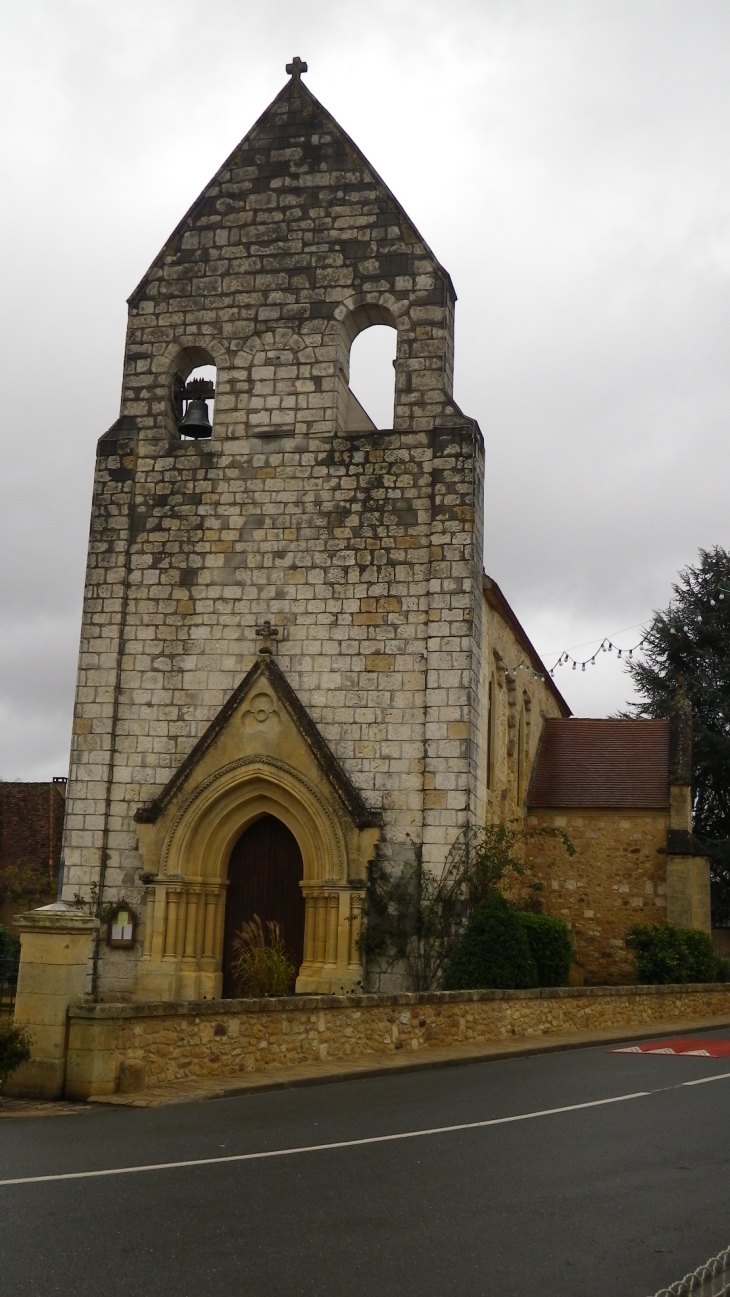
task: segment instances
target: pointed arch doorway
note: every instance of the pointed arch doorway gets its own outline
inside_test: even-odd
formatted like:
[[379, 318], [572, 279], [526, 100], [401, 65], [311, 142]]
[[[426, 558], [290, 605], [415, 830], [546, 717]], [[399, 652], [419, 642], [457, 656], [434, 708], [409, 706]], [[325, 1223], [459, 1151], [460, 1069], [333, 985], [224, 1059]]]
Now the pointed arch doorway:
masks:
[[224, 933], [223, 964], [223, 997], [232, 998], [237, 994], [231, 972], [234, 942], [244, 922], [250, 922], [256, 913], [265, 925], [267, 921], [274, 920], [279, 923], [288, 954], [297, 972], [303, 962], [305, 903], [300, 884], [303, 878], [303, 863], [302, 854], [295, 836], [283, 822], [273, 815], [264, 815], [247, 828], [233, 847], [229, 861]]

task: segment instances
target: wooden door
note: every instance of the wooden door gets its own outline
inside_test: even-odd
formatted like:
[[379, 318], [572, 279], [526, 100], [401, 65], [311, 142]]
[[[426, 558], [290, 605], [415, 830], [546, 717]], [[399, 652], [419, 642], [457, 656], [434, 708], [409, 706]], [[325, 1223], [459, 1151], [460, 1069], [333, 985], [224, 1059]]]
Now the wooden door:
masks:
[[272, 919], [279, 923], [288, 954], [297, 972], [303, 960], [305, 904], [300, 885], [303, 874], [302, 854], [295, 837], [283, 822], [270, 814], [256, 821], [245, 831], [233, 848], [229, 862], [225, 920], [223, 966], [223, 996], [234, 997], [236, 993], [230, 971], [233, 943], [244, 922], [249, 922], [256, 913], [264, 924]]

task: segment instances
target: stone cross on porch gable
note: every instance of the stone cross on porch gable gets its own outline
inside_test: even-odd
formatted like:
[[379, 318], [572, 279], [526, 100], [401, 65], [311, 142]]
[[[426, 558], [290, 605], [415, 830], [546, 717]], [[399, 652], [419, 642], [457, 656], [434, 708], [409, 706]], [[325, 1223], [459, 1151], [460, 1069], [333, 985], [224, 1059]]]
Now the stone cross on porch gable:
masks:
[[280, 633], [278, 628], [273, 626], [268, 619], [254, 629], [257, 637], [261, 638], [262, 642], [259, 648], [259, 655], [272, 655], [273, 650], [272, 641], [276, 641]]
[[300, 56], [295, 56], [290, 63], [286, 64], [286, 72], [291, 76], [293, 80], [300, 80], [302, 73], [308, 72], [308, 66], [306, 62], [301, 60]]

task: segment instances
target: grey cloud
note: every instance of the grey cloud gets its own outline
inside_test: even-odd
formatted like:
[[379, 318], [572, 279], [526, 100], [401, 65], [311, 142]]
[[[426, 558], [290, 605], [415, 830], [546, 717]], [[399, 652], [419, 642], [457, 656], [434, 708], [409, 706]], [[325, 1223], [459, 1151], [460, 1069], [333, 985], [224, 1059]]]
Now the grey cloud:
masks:
[[[0, 104], [8, 123], [0, 159], [8, 201], [3, 205], [2, 460], [0, 495], [0, 776], [42, 777], [63, 772], [68, 744], [95, 440], [117, 415], [127, 296], [193, 198], [284, 82], [284, 63], [295, 51], [310, 61], [309, 85], [360, 144], [451, 272], [458, 290], [456, 399], [480, 420], [487, 442], [486, 567], [502, 586], [539, 649], [558, 649], [639, 623], [668, 599], [673, 575], [703, 545], [730, 544], [728, 514], [730, 378], [726, 358], [730, 302], [730, 164], [726, 144], [730, 119], [730, 11], [724, 2], [512, 0], [280, 3], [275, 14], [230, 0], [127, 0], [123, 6], [99, 6], [84, 0], [32, 0], [5, 17], [6, 56]], [[599, 715], [622, 705], [628, 687], [617, 663], [604, 661], [585, 673], [558, 673], [557, 681], [576, 710]]]

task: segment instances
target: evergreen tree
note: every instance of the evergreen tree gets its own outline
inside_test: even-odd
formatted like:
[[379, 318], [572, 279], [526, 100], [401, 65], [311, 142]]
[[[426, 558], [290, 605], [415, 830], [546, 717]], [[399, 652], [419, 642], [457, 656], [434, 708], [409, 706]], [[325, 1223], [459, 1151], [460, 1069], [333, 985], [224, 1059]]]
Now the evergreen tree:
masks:
[[627, 667], [641, 701], [630, 706], [630, 715], [649, 718], [668, 718], [671, 701], [681, 680], [693, 710], [693, 782], [694, 832], [704, 843], [711, 861], [714, 909], [730, 908], [730, 554], [718, 545], [709, 550], [700, 550], [699, 564], [683, 569], [673, 587], [674, 595], [667, 609], [654, 614], [642, 659], [634, 659]]

